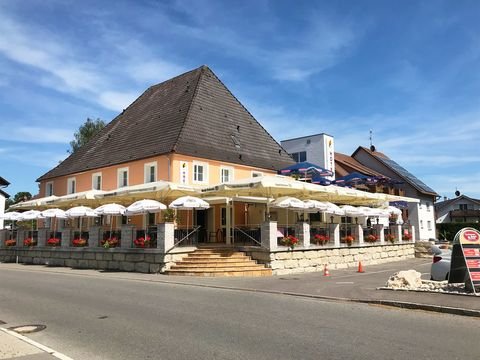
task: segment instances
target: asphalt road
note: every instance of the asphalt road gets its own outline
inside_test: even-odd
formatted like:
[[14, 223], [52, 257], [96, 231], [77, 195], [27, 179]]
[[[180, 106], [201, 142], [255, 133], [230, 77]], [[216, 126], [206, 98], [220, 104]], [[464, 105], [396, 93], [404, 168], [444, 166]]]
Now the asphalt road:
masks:
[[4, 327], [31, 324], [45, 324], [46, 330], [26, 335], [75, 359], [335, 359], [449, 359], [480, 359], [480, 320], [458, 316], [340, 302], [330, 302], [314, 299], [273, 294], [258, 293], [101, 277], [3, 269], [0, 273], [0, 320], [8, 323]]

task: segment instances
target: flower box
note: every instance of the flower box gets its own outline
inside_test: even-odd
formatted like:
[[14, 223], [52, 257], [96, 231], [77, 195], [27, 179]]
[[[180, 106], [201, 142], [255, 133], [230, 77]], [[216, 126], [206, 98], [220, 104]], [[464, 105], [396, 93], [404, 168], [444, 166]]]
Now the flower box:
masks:
[[74, 247], [85, 247], [87, 244], [87, 240], [82, 238], [77, 238], [73, 240], [72, 243]]
[[369, 234], [365, 239], [366, 242], [373, 243], [377, 241], [378, 241], [378, 236], [374, 234]]
[[402, 241], [403, 240], [407, 241], [412, 240], [412, 234], [408, 233], [404, 233], [402, 237]]
[[289, 248], [293, 250], [295, 246], [297, 246], [299, 242], [298, 238], [297, 238], [292, 235], [288, 235], [290, 236], [285, 237], [281, 240], [282, 244], [289, 247]]
[[353, 243], [355, 239], [352, 235], [347, 235], [349, 236], [346, 236], [342, 239], [344, 243], [345, 243], [349, 246], [351, 246]]
[[140, 237], [134, 240], [134, 243], [135, 247], [140, 248], [146, 248], [150, 247], [151, 243], [151, 237], [147, 235], [145, 239], [145, 237]]
[[23, 242], [24, 246], [33, 246], [37, 245], [37, 241], [35, 239], [31, 238], [25, 238]]
[[9, 240], [5, 240], [5, 246], [9, 247], [17, 245], [16, 244], [16, 240], [12, 239], [7, 239]]
[[119, 244], [119, 240], [118, 238], [114, 236], [115, 237], [108, 238], [101, 241], [101, 245], [105, 248], [114, 248], [118, 246]]
[[385, 240], [391, 242], [389, 243], [394, 243], [396, 239], [396, 237], [392, 234], [386, 234], [385, 236]]
[[60, 240], [59, 238], [49, 238], [47, 241], [47, 246], [53, 246], [51, 247], [58, 246], [59, 246], [61, 241]]
[[327, 235], [315, 234], [313, 243], [314, 242], [319, 245], [324, 245], [328, 243], [330, 239], [331, 238]]

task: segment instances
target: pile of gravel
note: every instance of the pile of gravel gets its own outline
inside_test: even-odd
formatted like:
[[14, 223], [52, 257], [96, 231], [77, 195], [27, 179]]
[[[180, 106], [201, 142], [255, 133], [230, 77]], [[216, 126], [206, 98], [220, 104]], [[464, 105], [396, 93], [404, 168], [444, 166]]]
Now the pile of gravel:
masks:
[[445, 293], [467, 295], [475, 295], [465, 290], [465, 283], [458, 283], [450, 284], [446, 281], [439, 281], [421, 280], [421, 273], [414, 270], [408, 270], [406, 271], [401, 271], [396, 273], [388, 279], [386, 286], [378, 289], [398, 290], [403, 291], [411, 291], [428, 292]]

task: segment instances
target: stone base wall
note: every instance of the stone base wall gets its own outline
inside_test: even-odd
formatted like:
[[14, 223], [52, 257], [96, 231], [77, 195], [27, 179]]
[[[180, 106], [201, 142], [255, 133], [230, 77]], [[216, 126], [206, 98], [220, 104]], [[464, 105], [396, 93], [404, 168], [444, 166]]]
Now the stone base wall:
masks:
[[[188, 253], [194, 251], [195, 247], [173, 249], [170, 253], [166, 254], [156, 249], [86, 248], [39, 247], [35, 248], [15, 247], [11, 248], [0, 248], [0, 262], [16, 262], [18, 257], [18, 263], [54, 266], [61, 266], [84, 269], [112, 270], [140, 272], [145, 273], [157, 273], [166, 271], [176, 262], [187, 256]], [[370, 265], [403, 260], [415, 257], [414, 243], [375, 245], [360, 247], [326, 248], [298, 248], [293, 251], [281, 249], [273, 251], [261, 250], [252, 247], [239, 249], [244, 251], [254, 259], [272, 269], [274, 275], [280, 275], [310, 272], [323, 271], [325, 265], [328, 265], [329, 270], [359, 267], [357, 262], [362, 261], [362, 265]]]
[[376, 245], [361, 247], [352, 247], [321, 249], [317, 248], [307, 249], [296, 249], [293, 251], [277, 251], [273, 252], [263, 251], [247, 250], [248, 255], [259, 262], [271, 267], [274, 275], [280, 275], [310, 272], [319, 272], [324, 270], [324, 266], [327, 265], [329, 270], [351, 268], [357, 268], [359, 260], [364, 265], [372, 265], [409, 259], [415, 257], [414, 244], [410, 243], [400, 245], [394, 244]]
[[114, 270], [147, 273], [159, 273], [169, 269], [171, 265], [185, 257], [192, 250], [183, 249], [167, 254], [155, 249], [126, 249], [116, 248], [112, 249], [94, 248], [65, 248], [57, 247], [55, 248], [40, 248], [34, 249], [16, 248], [4, 248], [0, 249], [0, 262], [17, 262], [18, 256], [18, 263], [77, 268], [82, 269]]

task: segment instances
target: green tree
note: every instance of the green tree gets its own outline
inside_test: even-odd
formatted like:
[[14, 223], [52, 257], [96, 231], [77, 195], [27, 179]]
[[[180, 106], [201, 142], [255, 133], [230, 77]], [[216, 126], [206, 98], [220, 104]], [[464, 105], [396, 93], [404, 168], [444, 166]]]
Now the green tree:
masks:
[[32, 197], [31, 193], [29, 192], [19, 192], [12, 198], [6, 199], [5, 206], [6, 210], [7, 209], [12, 205], [22, 201], [30, 200]]
[[105, 122], [98, 118], [94, 120], [87, 118], [86, 122], [82, 125], [79, 128], [74, 134], [74, 140], [70, 142], [70, 148], [67, 152], [71, 154], [78, 150], [84, 145], [95, 135], [106, 126]]

